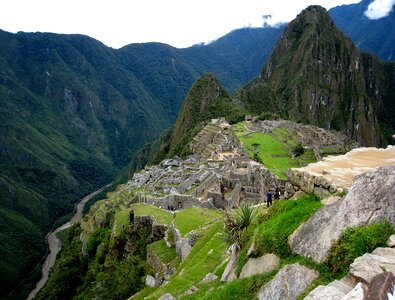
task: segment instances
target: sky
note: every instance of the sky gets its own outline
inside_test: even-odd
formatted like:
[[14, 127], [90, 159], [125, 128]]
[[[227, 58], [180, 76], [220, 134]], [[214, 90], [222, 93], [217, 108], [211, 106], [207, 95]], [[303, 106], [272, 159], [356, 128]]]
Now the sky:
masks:
[[[119, 48], [131, 43], [160, 42], [179, 48], [189, 47], [193, 45], [213, 41], [235, 29], [247, 27], [262, 27], [265, 23], [272, 26], [291, 21], [302, 10], [313, 3], [329, 9], [335, 6], [360, 2], [360, 0], [192, 0], [54, 0], [1, 0], [0, 7], [0, 29], [15, 33], [19, 31], [32, 32], [76, 33], [90, 36], [113, 48]], [[389, 14], [394, 4], [395, 0], [374, 0], [365, 14], [370, 18], [377, 19]]]

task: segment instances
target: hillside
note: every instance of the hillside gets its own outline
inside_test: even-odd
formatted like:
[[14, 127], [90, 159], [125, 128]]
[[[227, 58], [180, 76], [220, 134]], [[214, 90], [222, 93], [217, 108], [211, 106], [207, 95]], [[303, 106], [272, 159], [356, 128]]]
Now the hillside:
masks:
[[348, 37], [336, 28], [325, 9], [318, 6], [310, 6], [299, 14], [297, 18], [291, 22], [283, 32], [282, 36], [275, 46], [259, 76], [236, 94], [239, 99], [246, 104], [246, 109], [257, 114], [264, 112], [276, 113], [284, 118], [307, 124], [313, 124], [326, 129], [332, 129], [342, 131], [362, 145], [384, 145], [392, 142], [391, 136], [395, 130], [395, 116], [392, 104], [395, 98], [394, 89], [394, 63], [382, 63], [377, 57], [359, 51]]
[[[56, 265], [48, 283], [38, 295], [36, 299], [84, 297], [107, 299], [162, 299], [166, 293], [181, 299], [225, 299], [231, 297], [242, 299], [272, 299], [290, 293], [290, 300], [312, 292], [311, 299], [318, 299], [330, 288], [344, 295], [353, 289], [357, 282], [342, 278], [347, 274], [368, 288], [371, 278], [369, 273], [360, 274], [370, 263], [355, 260], [354, 267], [348, 268], [354, 259], [379, 247], [386, 247], [389, 236], [394, 233], [395, 220], [392, 213], [385, 213], [393, 210], [394, 167], [379, 168], [367, 157], [370, 169], [353, 166], [353, 174], [360, 174], [357, 178], [358, 184], [345, 185], [328, 179], [328, 174], [333, 178], [337, 176], [328, 165], [321, 171], [298, 176], [299, 172], [308, 173], [307, 168], [285, 168], [292, 177], [281, 179], [269, 170], [267, 156], [274, 160], [275, 172], [283, 165], [282, 161], [287, 157], [297, 164], [304, 165], [304, 158], [294, 158], [291, 146], [287, 153], [279, 155], [270, 146], [262, 144], [254, 161], [248, 154], [250, 145], [274, 138], [284, 145], [301, 143], [307, 151], [316, 148], [324, 157], [329, 151], [338, 153], [355, 146], [346, 136], [319, 128], [285, 121], [262, 121], [237, 123], [231, 126], [223, 119], [215, 119], [194, 137], [190, 147], [193, 154], [184, 160], [177, 157], [163, 161], [134, 174], [133, 178], [93, 206], [81, 225], [69, 233], [69, 243]], [[341, 230], [331, 228], [338, 240], [348, 227], [357, 226], [359, 234], [378, 238], [370, 240], [355, 235], [352, 240], [365, 244], [362, 251], [355, 245], [340, 241], [339, 247], [356, 247], [355, 251], [348, 256], [324, 261], [316, 259], [309, 249], [315, 247], [313, 253], [325, 253], [326, 248], [315, 242], [318, 238], [326, 242], [331, 235], [319, 236], [319, 231], [311, 230], [317, 226], [316, 218], [329, 218], [332, 213], [338, 218], [330, 221], [332, 227], [341, 222]], [[246, 228], [237, 230], [229, 222], [229, 217], [237, 223], [246, 203], [257, 215]], [[285, 194], [269, 208], [265, 207], [266, 192], [279, 186]], [[389, 260], [392, 248], [379, 248], [374, 252], [378, 259]], [[299, 225], [314, 245], [303, 247], [303, 237], [297, 229]], [[385, 150], [390, 162], [395, 158], [394, 146]], [[285, 287], [281, 284], [283, 276], [292, 278]], [[387, 207], [372, 217], [372, 212], [378, 211], [376, 206]], [[333, 170], [338, 169], [343, 156], [337, 156], [338, 164]], [[391, 270], [391, 262], [385, 262], [385, 269]], [[337, 249], [331, 249], [328, 256], [335, 255]], [[378, 186], [386, 186], [376, 196]], [[347, 154], [344, 161], [349, 162], [351, 157]], [[384, 272], [380, 269], [373, 274]], [[245, 139], [253, 139], [248, 144]], [[229, 247], [234, 242], [237, 246]]]

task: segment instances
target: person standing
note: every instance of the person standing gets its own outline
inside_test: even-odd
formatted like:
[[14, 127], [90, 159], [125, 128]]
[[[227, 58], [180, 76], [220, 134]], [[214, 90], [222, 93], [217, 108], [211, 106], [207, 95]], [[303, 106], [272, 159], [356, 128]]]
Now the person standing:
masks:
[[279, 189], [280, 188], [276, 188], [275, 192], [274, 193], [274, 198], [275, 200], [279, 200], [281, 195], [281, 193]]
[[269, 190], [267, 193], [267, 207], [271, 207], [269, 206], [272, 205], [272, 199], [273, 195], [271, 191]]

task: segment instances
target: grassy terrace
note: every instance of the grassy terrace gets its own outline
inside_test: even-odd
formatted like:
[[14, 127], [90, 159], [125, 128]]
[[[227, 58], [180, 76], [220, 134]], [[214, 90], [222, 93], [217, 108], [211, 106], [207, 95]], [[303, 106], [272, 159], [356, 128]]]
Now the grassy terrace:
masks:
[[164, 239], [159, 240], [159, 241], [149, 244], [147, 247], [151, 250], [156, 253], [156, 255], [160, 258], [163, 263], [168, 263], [174, 260], [177, 256], [176, 252], [175, 247], [168, 247]]
[[174, 296], [178, 296], [188, 290], [192, 285], [196, 285], [205, 277], [207, 273], [211, 272], [215, 273], [217, 269], [222, 265], [223, 254], [226, 248], [226, 246], [223, 235], [223, 229], [224, 225], [222, 221], [218, 221], [208, 226], [205, 229], [198, 232], [201, 236], [184, 262], [181, 263], [177, 269], [177, 272], [172, 276], [167, 284], [157, 288], [146, 288], [135, 295], [131, 299], [159, 299], [163, 294], [170, 293]]
[[182, 235], [183, 236], [189, 232], [198, 228], [202, 225], [215, 219], [224, 217], [222, 212], [206, 209], [195, 207], [190, 207], [192, 208], [187, 208], [176, 212], [175, 222], [177, 227]]
[[245, 126], [244, 122], [236, 124], [232, 126], [236, 135], [243, 144], [243, 146], [252, 158], [256, 153], [261, 161], [269, 170], [277, 175], [281, 179], [287, 179], [285, 172], [291, 168], [298, 167], [302, 164], [310, 163], [315, 161], [314, 155], [312, 151], [308, 151], [300, 157], [296, 158], [292, 158], [292, 148], [296, 146], [297, 143], [295, 138], [284, 128], [278, 128], [271, 134], [267, 134], [249, 131]]
[[152, 205], [142, 203], [139, 203], [131, 205], [131, 209], [133, 209], [136, 216], [141, 215], [149, 215], [155, 218], [156, 221], [161, 224], [171, 225], [173, 218], [173, 214], [167, 211], [158, 208]]

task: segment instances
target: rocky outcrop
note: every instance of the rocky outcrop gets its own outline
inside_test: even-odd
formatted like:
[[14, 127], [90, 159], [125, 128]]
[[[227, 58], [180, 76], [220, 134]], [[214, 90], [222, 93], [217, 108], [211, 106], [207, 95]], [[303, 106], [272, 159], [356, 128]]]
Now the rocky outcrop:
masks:
[[276, 255], [272, 254], [266, 254], [266, 255], [256, 258], [250, 258], [244, 266], [240, 274], [239, 278], [244, 278], [257, 274], [265, 274], [270, 272], [273, 271], [278, 268], [280, 260]]
[[349, 227], [355, 227], [363, 225], [367, 225], [379, 221], [386, 221], [395, 226], [395, 203], [394, 199], [395, 191], [395, 166], [389, 166], [380, 168], [374, 171], [359, 175], [351, 189], [344, 199], [319, 209], [307, 222], [303, 224], [290, 236], [289, 241], [291, 247], [293, 251], [299, 254], [310, 258], [317, 262], [323, 262], [327, 257], [330, 248], [333, 242], [339, 239], [344, 230]]
[[295, 299], [304, 292], [319, 275], [318, 272], [310, 269], [297, 263], [285, 266], [278, 273], [273, 279], [263, 286], [259, 292], [258, 297], [259, 300], [265, 300], [269, 299], [274, 300], [288, 300]]
[[337, 300], [368, 299], [373, 300], [380, 299], [387, 300], [387, 293], [393, 293], [395, 281], [394, 271], [395, 265], [395, 249], [391, 248], [377, 248], [372, 253], [368, 253], [355, 259], [351, 265], [349, 274], [340, 281], [336, 280], [325, 286], [321, 285], [317, 287], [307, 295], [306, 300]]
[[367, 253], [360, 257], [356, 258], [354, 262], [350, 266], [350, 275], [362, 282], [369, 284], [373, 278], [377, 275], [381, 273], [385, 270], [391, 272], [395, 274], [395, 248], [377, 248], [371, 253]]

